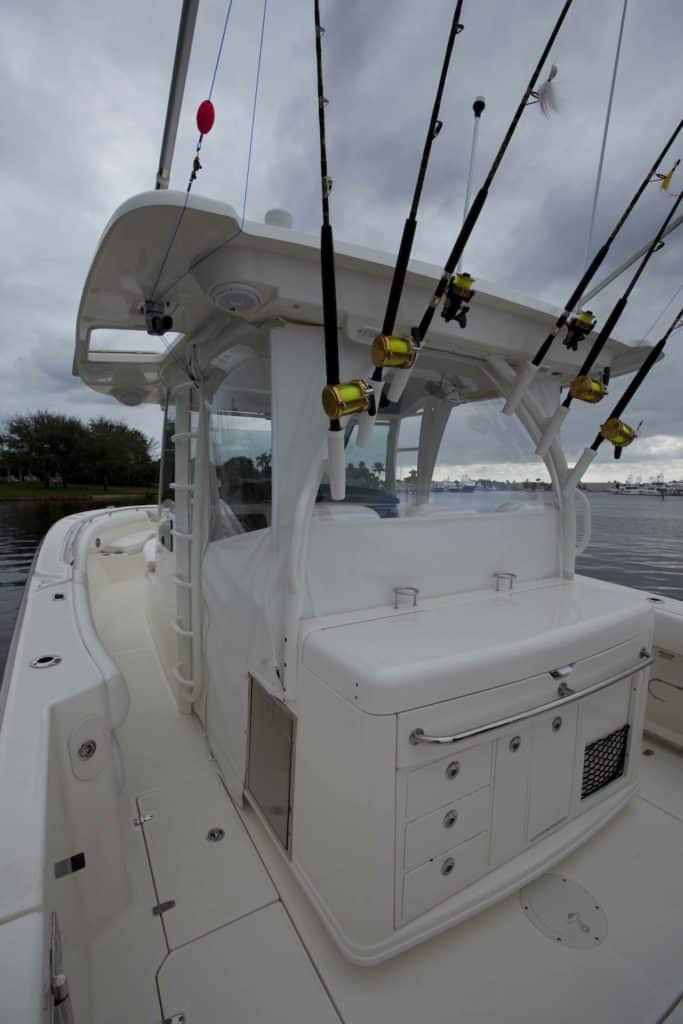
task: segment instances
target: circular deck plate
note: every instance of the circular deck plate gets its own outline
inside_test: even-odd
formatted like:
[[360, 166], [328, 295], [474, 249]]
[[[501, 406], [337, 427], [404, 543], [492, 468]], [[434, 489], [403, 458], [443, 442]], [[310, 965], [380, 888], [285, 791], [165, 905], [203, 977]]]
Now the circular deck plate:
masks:
[[595, 948], [604, 941], [608, 933], [608, 923], [606, 914], [593, 895], [580, 885], [560, 875], [546, 874], [521, 890], [520, 897], [522, 908], [530, 921], [543, 935], [554, 942], [578, 949]]

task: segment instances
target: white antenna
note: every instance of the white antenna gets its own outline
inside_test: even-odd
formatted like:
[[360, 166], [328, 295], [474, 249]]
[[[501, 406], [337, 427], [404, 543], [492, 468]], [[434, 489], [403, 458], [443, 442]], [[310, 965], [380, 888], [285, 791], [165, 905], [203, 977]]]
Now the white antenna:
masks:
[[619, 61], [628, 0], [624, 0], [617, 43], [605, 120], [594, 194], [583, 266], [587, 266], [589, 261], [598, 200], [601, 182], [606, 145], [609, 127]]
[[[465, 196], [463, 214], [463, 224], [469, 209], [476, 149], [478, 138], [479, 126], [481, 115], [485, 108], [485, 98], [481, 96], [477, 96], [473, 104], [474, 120], [472, 142]], [[459, 272], [462, 264], [463, 255], [461, 257], [455, 272]]]

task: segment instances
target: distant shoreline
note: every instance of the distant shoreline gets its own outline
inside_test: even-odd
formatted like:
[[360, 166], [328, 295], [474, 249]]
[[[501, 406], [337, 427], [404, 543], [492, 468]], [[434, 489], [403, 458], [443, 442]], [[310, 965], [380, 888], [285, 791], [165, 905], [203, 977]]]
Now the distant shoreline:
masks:
[[76, 486], [72, 488], [53, 487], [47, 488], [36, 486], [0, 483], [0, 502], [71, 502], [78, 503], [89, 502], [100, 503], [129, 501], [133, 504], [155, 504], [157, 499], [157, 488], [123, 489], [114, 487], [108, 490], [93, 490], [86, 486]]

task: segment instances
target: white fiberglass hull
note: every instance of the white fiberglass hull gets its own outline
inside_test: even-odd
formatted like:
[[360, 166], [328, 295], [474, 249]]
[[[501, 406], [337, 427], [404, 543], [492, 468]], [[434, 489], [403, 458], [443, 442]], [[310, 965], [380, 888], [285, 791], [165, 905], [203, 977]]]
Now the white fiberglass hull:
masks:
[[[172, 1019], [182, 1013], [189, 1024], [208, 1024], [223, 1019], [260, 1022], [343, 1021], [352, 1024], [413, 1021], [661, 1021], [681, 996], [680, 955], [683, 927], [676, 905], [683, 845], [683, 762], [674, 749], [646, 738], [639, 794], [595, 836], [551, 870], [591, 892], [607, 917], [608, 932], [589, 950], [547, 937], [533, 926], [516, 892], [464, 923], [379, 966], [370, 968], [352, 965], [339, 952], [255, 811], [229, 798], [197, 717], [179, 713], [155, 643], [154, 609], [163, 607], [160, 582], [137, 544], [121, 542], [156, 530], [144, 509], [71, 516], [51, 529], [36, 560], [6, 682], [7, 702], [0, 738], [0, 816], [6, 824], [0, 839], [0, 961], [3, 1015], [26, 1024], [42, 1021], [50, 984], [48, 953], [50, 923], [55, 914], [61, 934], [61, 969], [67, 976], [75, 1024]], [[669, 740], [681, 739], [678, 668], [683, 657], [683, 605], [669, 600], [656, 603], [655, 677], [650, 728]], [[50, 655], [62, 660], [33, 669], [30, 662]]]

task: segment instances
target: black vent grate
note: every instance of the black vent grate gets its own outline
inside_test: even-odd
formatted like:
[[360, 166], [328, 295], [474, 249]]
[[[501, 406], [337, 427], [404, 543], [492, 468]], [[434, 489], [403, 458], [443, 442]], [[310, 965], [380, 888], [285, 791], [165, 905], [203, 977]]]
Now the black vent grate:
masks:
[[625, 766], [629, 728], [628, 724], [614, 732], [591, 743], [586, 746], [584, 756], [581, 798], [582, 800], [593, 794], [623, 775]]

